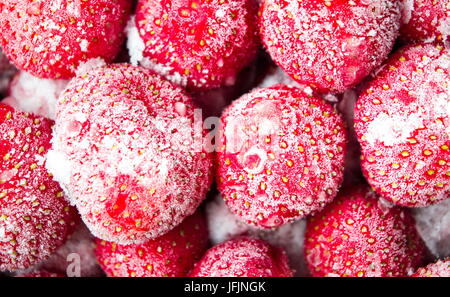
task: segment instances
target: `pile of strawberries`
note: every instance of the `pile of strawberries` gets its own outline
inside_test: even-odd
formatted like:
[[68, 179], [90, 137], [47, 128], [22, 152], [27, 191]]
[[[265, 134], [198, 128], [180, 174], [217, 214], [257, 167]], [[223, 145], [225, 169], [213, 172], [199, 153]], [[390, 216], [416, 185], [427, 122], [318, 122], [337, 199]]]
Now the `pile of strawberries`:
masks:
[[[450, 0], [137, 0], [0, 0], [0, 44], [3, 52], [0, 62], [0, 89], [5, 97], [0, 103], [0, 270], [6, 275], [44, 277], [87, 276], [241, 276], [253, 277], [326, 276], [450, 276], [450, 250], [441, 244], [450, 241], [450, 39]], [[415, 220], [429, 222], [434, 233], [427, 232]], [[441, 221], [424, 218], [426, 212], [444, 217]]]

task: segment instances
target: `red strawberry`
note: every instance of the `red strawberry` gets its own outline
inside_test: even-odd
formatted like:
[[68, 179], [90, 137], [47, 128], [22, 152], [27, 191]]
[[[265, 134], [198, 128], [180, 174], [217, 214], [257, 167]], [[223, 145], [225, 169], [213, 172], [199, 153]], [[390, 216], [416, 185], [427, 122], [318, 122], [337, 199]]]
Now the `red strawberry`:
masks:
[[363, 171], [369, 183], [382, 197], [402, 206], [420, 207], [436, 203], [448, 198], [450, 193], [450, 161], [449, 157], [450, 135], [450, 56], [448, 51], [440, 46], [420, 45], [405, 48], [394, 54], [359, 98], [355, 111], [355, 127], [362, 149], [362, 163]]
[[187, 218], [178, 226], [164, 235], [153, 240], [148, 241], [142, 244], [121, 245], [115, 243], [97, 240], [97, 247], [96, 251], [98, 262], [109, 277], [159, 277], [166, 276], [175, 277], [186, 276], [187, 273], [208, 248], [208, 233], [205, 218], [199, 211], [195, 214]]
[[299, 89], [282, 85], [278, 85], [270, 88], [259, 89], [238, 99], [222, 114], [220, 131], [221, 135], [217, 154], [218, 172], [218, 187], [231, 211], [248, 223], [263, 228], [273, 228], [303, 217], [322, 208], [334, 198], [342, 181], [344, 156], [346, 143], [346, 134], [341, 117], [323, 100], [305, 94]]
[[407, 42], [450, 42], [450, 0], [401, 0], [402, 16], [401, 39]]
[[[153, 69], [175, 83], [185, 86], [191, 89], [209, 89], [225, 85], [233, 85], [239, 71], [255, 57], [258, 48], [257, 29], [257, 7], [253, 0], [230, 0], [224, 1], [194, 0], [139, 0], [136, 14], [136, 26], [142, 41], [138, 41], [144, 53], [137, 53], [138, 59], [142, 58], [141, 64]], [[136, 54], [131, 52], [132, 60]], [[137, 36], [129, 38], [133, 41]]]
[[307, 85], [320, 92], [324, 93], [328, 92], [339, 93], [357, 84], [385, 59], [391, 50], [397, 37], [400, 24], [400, 11], [396, 0], [355, 0], [351, 1], [343, 0], [324, 1], [320, 0], [298, 1], [266, 0], [261, 4], [260, 15], [260, 31], [263, 42], [274, 61], [299, 83]]
[[64, 198], [62, 190], [47, 171], [44, 165], [46, 153], [50, 146], [52, 121], [29, 114], [16, 111], [8, 106], [0, 104], [0, 270], [12, 270], [23, 269], [47, 258], [57, 248], [64, 243], [65, 239], [71, 232], [77, 220], [76, 212], [68, 204]]
[[376, 276], [380, 277], [393, 276], [406, 276], [410, 270], [417, 268], [423, 261], [426, 249], [415, 228], [413, 219], [407, 210], [390, 206], [376, 198], [374, 193], [363, 188], [356, 188], [347, 192], [341, 192], [336, 200], [320, 213], [308, 220], [305, 238], [306, 259], [313, 276]]
[[77, 207], [85, 223], [94, 235], [102, 239], [123, 244], [138, 243], [163, 235], [193, 213], [204, 198], [211, 182], [211, 156], [202, 147], [202, 134], [197, 132], [197, 126], [194, 122], [194, 108], [189, 97], [180, 89], [144, 68], [121, 64], [97, 68], [72, 80], [58, 101], [53, 149], [49, 154], [47, 165], [68, 192], [71, 200]]
[[224, 242], [209, 249], [200, 261], [196, 263], [194, 268], [189, 275], [195, 277], [290, 277], [293, 273], [288, 264], [288, 260], [285, 252], [281, 249], [273, 247], [262, 240], [245, 236]]
[[420, 268], [411, 276], [416, 277], [450, 277], [450, 258], [445, 260], [440, 260], [435, 263], [429, 265], [425, 267]]
[[131, 0], [73, 0], [69, 1], [25, 0], [0, 0], [0, 9], [1, 45], [5, 53], [16, 66], [36, 76], [44, 78], [69, 78], [73, 76], [77, 67], [82, 63], [94, 58], [102, 58], [109, 62], [113, 60], [119, 51], [124, 37], [123, 32], [131, 6]]

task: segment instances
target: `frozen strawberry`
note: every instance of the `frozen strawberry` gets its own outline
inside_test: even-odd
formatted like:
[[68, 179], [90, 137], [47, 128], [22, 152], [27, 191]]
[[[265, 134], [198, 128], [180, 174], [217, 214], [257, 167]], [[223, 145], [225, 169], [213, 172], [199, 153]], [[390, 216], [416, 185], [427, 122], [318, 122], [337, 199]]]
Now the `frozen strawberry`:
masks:
[[324, 1], [320, 0], [298, 1], [264, 0], [260, 9], [260, 31], [262, 40], [266, 48], [275, 62], [292, 77], [300, 83], [309, 86], [320, 93], [339, 93], [357, 84], [374, 69], [382, 63], [391, 50], [398, 35], [400, 24], [400, 10], [398, 4], [395, 0], [356, 0], [352, 1], [342, 0]]
[[401, 0], [400, 2], [402, 10], [402, 24], [400, 32], [402, 41], [415, 43], [420, 42], [439, 42], [446, 43], [450, 42], [450, 0]]
[[450, 258], [445, 260], [440, 260], [435, 263], [429, 265], [425, 267], [420, 268], [411, 276], [416, 277], [450, 277]]
[[142, 244], [121, 245], [115, 243], [97, 240], [97, 247], [96, 251], [98, 262], [109, 277], [163, 277], [163, 276], [176, 277], [186, 276], [196, 262], [205, 252], [209, 245], [207, 228], [204, 216], [200, 211], [195, 214], [187, 218], [178, 226], [164, 235], [153, 240], [150, 240]]
[[220, 137], [218, 143], [217, 164], [218, 187], [231, 211], [248, 223], [261, 228], [273, 228], [303, 217], [322, 208], [334, 198], [342, 180], [346, 138], [346, 134], [341, 117], [323, 100], [305, 94], [299, 89], [282, 85], [278, 85], [270, 88], [258, 89], [238, 99], [225, 111], [221, 118]]
[[43, 79], [35, 77], [24, 71], [20, 71], [12, 80], [9, 86], [9, 96], [2, 101], [4, 103], [13, 107], [18, 110], [35, 114], [51, 119], [55, 119], [55, 108], [57, 99], [67, 85], [68, 80]]
[[255, 58], [258, 47], [257, 28], [257, 7], [253, 0], [232, 0], [222, 1], [192, 0], [140, 0], [137, 7], [135, 23], [136, 28], [129, 28], [129, 44], [131, 59], [157, 71], [171, 81], [191, 89], [209, 89], [225, 85], [233, 85], [240, 70]]
[[262, 240], [246, 236], [242, 236], [225, 242], [215, 246], [207, 251], [200, 261], [196, 263], [190, 274], [193, 277], [290, 277], [293, 273], [288, 264], [288, 260], [285, 252], [281, 249], [273, 247]]
[[371, 277], [406, 276], [408, 272], [415, 269], [422, 264], [426, 249], [414, 226], [414, 220], [407, 210], [392, 206], [378, 199], [373, 192], [361, 187], [357, 187], [352, 190], [340, 193], [338, 197], [324, 210], [308, 220], [305, 241], [306, 259], [313, 276], [343, 276], [360, 277], [364, 276]]
[[74, 0], [70, 1], [22, 0], [0, 0], [0, 8], [1, 46], [8, 57], [17, 67], [41, 78], [71, 78], [79, 64], [93, 58], [102, 58], [109, 62], [113, 60], [119, 51], [124, 39], [124, 30], [131, 6], [131, 0]]
[[44, 165], [46, 153], [50, 146], [52, 121], [29, 114], [16, 111], [8, 106], [0, 104], [0, 270], [14, 270], [26, 268], [49, 257], [54, 250], [64, 243], [65, 239], [71, 232], [78, 218], [73, 208], [69, 207], [64, 197], [62, 190], [47, 171]]
[[450, 136], [450, 56], [448, 51], [441, 46], [425, 45], [405, 48], [394, 54], [359, 98], [355, 110], [355, 129], [362, 148], [362, 163], [363, 171], [370, 185], [384, 198], [402, 206], [419, 207], [437, 203], [449, 197], [450, 191], [450, 160], [449, 156]]
[[125, 64], [120, 64], [96, 68], [72, 80], [61, 96], [57, 106], [53, 143], [53, 150], [49, 153], [47, 166], [66, 190], [72, 203], [76, 205], [86, 225], [96, 237], [122, 244], [139, 243], [158, 237], [169, 231], [194, 212], [205, 196], [211, 181], [211, 156], [202, 145], [201, 117], [196, 119], [191, 99], [179, 88], [146, 69]]

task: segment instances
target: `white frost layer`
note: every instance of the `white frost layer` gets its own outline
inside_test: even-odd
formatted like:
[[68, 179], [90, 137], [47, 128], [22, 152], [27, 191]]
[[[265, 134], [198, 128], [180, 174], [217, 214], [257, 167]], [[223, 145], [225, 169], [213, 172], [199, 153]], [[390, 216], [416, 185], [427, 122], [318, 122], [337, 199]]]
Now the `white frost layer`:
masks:
[[144, 58], [143, 53], [145, 49], [145, 44], [140, 35], [136, 26], [135, 20], [135, 16], [132, 16], [128, 22], [126, 29], [127, 39], [127, 46], [130, 58], [131, 64], [137, 66]]
[[70, 198], [68, 188], [69, 182], [70, 184], [71, 170], [72, 166], [70, 161], [66, 158], [64, 154], [58, 151], [59, 144], [58, 143], [57, 137], [55, 137], [55, 133], [53, 133], [53, 137], [51, 141], [52, 145], [52, 149], [47, 152], [45, 165], [47, 170], [53, 175], [53, 179], [58, 182], [65, 193], [65, 196], [70, 203], [74, 203]]
[[275, 230], [271, 231], [260, 230], [246, 224], [233, 214], [229, 210], [222, 198], [218, 196], [206, 205], [206, 210], [210, 240], [215, 245], [242, 234], [249, 234], [263, 239], [275, 246], [283, 248], [286, 252], [289, 258], [290, 267], [297, 271], [295, 275], [300, 276], [309, 275], [304, 258], [304, 235], [306, 224], [303, 219], [294, 223], [285, 225]]
[[414, 209], [414, 216], [416, 220], [416, 226], [420, 234], [433, 255], [439, 258], [443, 258], [450, 257], [450, 199], [448, 199], [439, 204], [423, 208]]
[[26, 112], [32, 113], [55, 120], [55, 108], [57, 100], [59, 96], [65, 88], [69, 80], [64, 80], [44, 79], [36, 77], [24, 71], [22, 71], [15, 76], [10, 85], [10, 96], [3, 101], [5, 103], [16, 109]]
[[80, 64], [75, 71], [77, 76], [79, 76], [89, 72], [94, 69], [105, 66], [106, 64], [106, 62], [101, 58], [92, 58], [94, 59], [89, 59], [89, 60], [85, 62]]
[[381, 113], [371, 122], [365, 135], [368, 142], [373, 145], [377, 140], [383, 143], [387, 146], [391, 146], [396, 144], [403, 143], [409, 138], [414, 131], [423, 126], [423, 117], [419, 114], [416, 113], [407, 115], [389, 115], [385, 113]]

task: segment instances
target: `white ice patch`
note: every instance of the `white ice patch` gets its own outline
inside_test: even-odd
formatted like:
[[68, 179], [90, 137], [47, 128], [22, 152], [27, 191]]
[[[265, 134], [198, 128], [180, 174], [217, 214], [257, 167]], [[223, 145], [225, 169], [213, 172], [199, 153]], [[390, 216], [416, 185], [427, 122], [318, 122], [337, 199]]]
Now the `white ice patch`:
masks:
[[442, 93], [435, 97], [434, 107], [433, 111], [437, 114], [440, 114], [444, 116], [450, 116], [450, 105], [449, 94], [445, 93]]
[[44, 79], [36, 77], [22, 70], [13, 80], [10, 85], [10, 97], [6, 98], [3, 103], [7, 104], [18, 110], [31, 113], [52, 119], [55, 119], [55, 109], [57, 100], [60, 94], [65, 88], [69, 80], [62, 80]]
[[86, 52], [88, 52], [89, 43], [88, 40], [85, 39], [81, 40], [80, 45], [80, 47], [81, 51]]
[[46, 156], [46, 167], [49, 172], [53, 174], [54, 180], [60, 183], [61, 187], [63, 188], [70, 183], [71, 171], [71, 165], [70, 161], [66, 158], [64, 154], [55, 150], [49, 150]]
[[143, 53], [145, 49], [145, 44], [140, 35], [135, 22], [135, 16], [132, 16], [128, 23], [126, 28], [127, 40], [127, 46], [130, 58], [131, 64], [137, 66], [144, 58]]
[[369, 125], [365, 136], [367, 141], [372, 145], [377, 141], [383, 142], [385, 146], [392, 146], [396, 144], [403, 143], [410, 137], [414, 131], [423, 126], [423, 120], [419, 113], [415, 113], [408, 115], [389, 115], [385, 113], [380, 113]]

